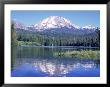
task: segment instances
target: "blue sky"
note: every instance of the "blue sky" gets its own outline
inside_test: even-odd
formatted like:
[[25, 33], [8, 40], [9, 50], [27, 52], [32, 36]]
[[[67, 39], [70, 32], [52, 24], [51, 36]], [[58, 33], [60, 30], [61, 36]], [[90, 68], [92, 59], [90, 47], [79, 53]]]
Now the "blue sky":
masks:
[[76, 10], [77, 11], [73, 10], [75, 11], [71, 10], [70, 11], [68, 10], [69, 11], [64, 10], [63, 12], [63, 10], [59, 11], [58, 10], [50, 11], [46, 10], [48, 11], [45, 10], [45, 11], [38, 10], [40, 11], [36, 10], [29, 10], [31, 11], [27, 10], [28, 11], [24, 10], [14, 10], [12, 11], [11, 12], [11, 19], [18, 21], [26, 25], [28, 25], [35, 24], [39, 22], [45, 18], [49, 17], [50, 16], [61, 16], [68, 19], [73, 23], [80, 26], [92, 25], [98, 27], [100, 26], [100, 11], [96, 10], [98, 11], [94, 10], [90, 11], [91, 10], [86, 11], [88, 10], [83, 11], [85, 10], [81, 11], [83, 10], [80, 11]]

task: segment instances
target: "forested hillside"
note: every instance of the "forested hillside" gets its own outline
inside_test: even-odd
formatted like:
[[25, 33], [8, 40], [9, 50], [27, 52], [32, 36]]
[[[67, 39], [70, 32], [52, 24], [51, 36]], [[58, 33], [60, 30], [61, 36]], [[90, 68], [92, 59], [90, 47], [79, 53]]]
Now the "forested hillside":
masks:
[[17, 29], [13, 27], [14, 25], [12, 24], [12, 44], [23, 45], [29, 45], [44, 46], [83, 46], [98, 47], [100, 46], [100, 30], [98, 28], [94, 31], [88, 32], [90, 31], [84, 30], [72, 30], [70, 31], [66, 29], [63, 29], [59, 31], [59, 29], [53, 29], [40, 32], [36, 31], [32, 31], [21, 29]]

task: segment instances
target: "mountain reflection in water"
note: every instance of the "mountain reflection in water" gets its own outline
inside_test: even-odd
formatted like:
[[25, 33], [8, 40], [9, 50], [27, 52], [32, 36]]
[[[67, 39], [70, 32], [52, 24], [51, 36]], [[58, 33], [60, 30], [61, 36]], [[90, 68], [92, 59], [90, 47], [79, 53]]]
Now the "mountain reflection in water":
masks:
[[[13, 63], [12, 66], [12, 71], [11, 76], [28, 77], [96, 77], [100, 76], [100, 61], [98, 60], [89, 59], [73, 58], [53, 58], [52, 56], [43, 58], [40, 55], [40, 57], [37, 55], [39, 58], [35, 57], [36, 56], [29, 58], [28, 57], [21, 55], [17, 55], [16, 59], [15, 59], [11, 62]], [[28, 56], [30, 55], [28, 54], [27, 54]], [[17, 52], [19, 52], [18, 50]], [[48, 53], [47, 55], [49, 55]]]
[[86, 62], [85, 65], [83, 61], [79, 63], [79, 61], [75, 62], [77, 61], [73, 62], [69, 63], [71, 62], [69, 62], [65, 64], [62, 62], [63, 63], [58, 63], [58, 61], [51, 61], [45, 60], [43, 61], [36, 61], [34, 64], [35, 67], [43, 72], [47, 73], [51, 76], [57, 76], [64, 75], [70, 72], [75, 70], [77, 67], [77, 69], [81, 67], [85, 69], [86, 70], [93, 68], [96, 68], [96, 64], [95, 66], [94, 62]]

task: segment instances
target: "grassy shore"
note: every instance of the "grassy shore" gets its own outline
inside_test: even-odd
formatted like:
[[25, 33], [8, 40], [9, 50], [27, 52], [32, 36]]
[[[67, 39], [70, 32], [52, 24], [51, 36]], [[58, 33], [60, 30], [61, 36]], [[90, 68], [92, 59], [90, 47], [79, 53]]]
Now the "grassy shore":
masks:
[[83, 50], [79, 51], [68, 51], [57, 53], [55, 53], [56, 56], [60, 56], [69, 57], [77, 58], [81, 58], [94, 59], [99, 59], [100, 57], [100, 51], [98, 50]]
[[37, 42], [30, 42], [18, 41], [18, 46], [27, 45], [31, 46], [29, 45], [34, 46], [39, 46], [40, 44], [35, 43]]

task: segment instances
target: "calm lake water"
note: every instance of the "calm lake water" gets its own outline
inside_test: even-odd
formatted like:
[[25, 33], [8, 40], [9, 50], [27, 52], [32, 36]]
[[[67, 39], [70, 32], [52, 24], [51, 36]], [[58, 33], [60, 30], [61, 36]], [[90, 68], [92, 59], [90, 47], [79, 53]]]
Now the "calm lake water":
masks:
[[75, 55], [69, 56], [65, 56], [60, 54], [67, 52], [73, 52], [77, 50], [99, 50], [95, 48], [86, 48], [68, 47], [41, 47], [31, 46], [33, 47], [26, 46], [22, 46], [20, 47], [12, 47], [12, 58], [11, 63], [12, 61], [11, 70], [11, 76], [14, 77], [99, 77], [100, 75], [100, 60], [96, 58], [97, 59], [92, 58], [94, 59], [82, 58], [77, 58], [73, 56]]

